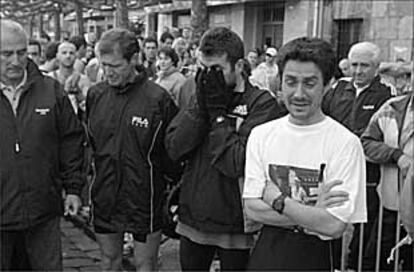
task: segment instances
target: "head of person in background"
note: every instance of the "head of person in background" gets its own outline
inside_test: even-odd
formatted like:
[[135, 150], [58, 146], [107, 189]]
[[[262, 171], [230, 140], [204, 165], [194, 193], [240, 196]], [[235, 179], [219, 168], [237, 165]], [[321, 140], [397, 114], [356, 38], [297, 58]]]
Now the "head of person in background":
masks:
[[136, 68], [136, 62], [135, 60], [139, 51], [139, 45], [137, 40], [131, 32], [124, 29], [112, 29], [112, 30], [105, 32], [99, 41], [97, 47], [97, 51], [104, 76], [110, 86], [117, 87], [119, 88], [124, 86], [134, 78], [137, 73]]
[[79, 35], [75, 36], [72, 36], [69, 40], [69, 42], [75, 45], [76, 49], [76, 58], [81, 59], [84, 57], [85, 57], [87, 47], [87, 43], [84, 37]]
[[265, 62], [268, 66], [272, 66], [275, 65], [276, 61], [276, 57], [278, 52], [277, 52], [276, 48], [272, 47], [268, 47], [265, 52]]
[[58, 47], [58, 49], [56, 57], [60, 67], [68, 69], [72, 69], [74, 65], [76, 58], [76, 47], [73, 43], [64, 41]]
[[29, 39], [27, 50], [28, 57], [31, 58], [36, 65], [41, 65], [41, 57], [42, 49], [41, 45], [39, 41], [33, 39]]
[[46, 73], [51, 72], [59, 68], [59, 64], [56, 58], [57, 53], [59, 44], [58, 42], [51, 42], [45, 46], [44, 55], [45, 61], [39, 68], [42, 72]]
[[342, 58], [344, 59], [341, 59], [338, 65], [339, 68], [341, 72], [344, 77], [349, 77], [351, 76], [350, 67], [350, 63], [348, 59], [346, 58]]
[[348, 54], [348, 59], [350, 63], [350, 72], [354, 83], [356, 87], [361, 88], [369, 85], [374, 79], [377, 76], [379, 67], [381, 61], [380, 56], [380, 48], [376, 45], [370, 42], [360, 42], [352, 46]]
[[250, 50], [249, 50], [246, 56], [246, 58], [249, 64], [251, 69], [254, 70], [257, 66], [259, 63], [259, 55], [256, 49], [252, 49]]
[[331, 45], [326, 41], [316, 38], [311, 38], [303, 37], [291, 41], [284, 45], [279, 53], [277, 63], [281, 80], [282, 96], [284, 103], [290, 114], [292, 122], [298, 125], [310, 125], [316, 123], [324, 117], [321, 106], [323, 95], [330, 87], [330, 83], [333, 76], [336, 64], [335, 59], [335, 53]]
[[173, 48], [176, 52], [180, 58], [180, 60], [183, 56], [187, 48], [187, 43], [185, 39], [181, 37], [175, 39], [172, 46]]
[[196, 53], [199, 46], [200, 41], [198, 39], [194, 39], [189, 45], [189, 49], [194, 62], [195, 62], [196, 57], [197, 59]]
[[243, 73], [244, 67], [243, 63], [244, 53], [244, 44], [240, 37], [234, 32], [224, 27], [219, 27], [208, 30], [201, 39], [199, 50], [199, 63], [203, 70], [208, 70], [215, 69], [220, 71], [223, 75], [226, 86], [232, 91], [240, 82], [244, 80]]
[[171, 33], [167, 32], [163, 32], [160, 38], [160, 46], [163, 47], [172, 47], [173, 41], [174, 41], [174, 37]]
[[143, 44], [145, 59], [146, 61], [155, 62], [156, 60], [158, 47], [158, 43], [156, 39], [151, 37], [149, 37], [144, 40]]
[[161, 73], [168, 73], [168, 72], [173, 70], [176, 68], [179, 61], [179, 57], [173, 49], [169, 47], [162, 47], [158, 52], [158, 66]]
[[94, 48], [94, 44], [88, 43], [86, 50], [85, 59], [86, 57], [87, 62], [88, 62], [95, 57]]
[[163, 31], [161, 32], [165, 33], [169, 33], [170, 31], [169, 27], [168, 26], [164, 26], [163, 29]]
[[27, 47], [28, 43], [26, 34], [22, 27], [18, 24], [9, 20], [0, 20], [1, 24], [0, 47], [0, 81], [6, 85], [18, 86], [23, 80], [25, 74], [28, 61]]
[[183, 38], [188, 41], [190, 41], [192, 37], [192, 31], [191, 27], [187, 26], [185, 26], [182, 31], [182, 38]]

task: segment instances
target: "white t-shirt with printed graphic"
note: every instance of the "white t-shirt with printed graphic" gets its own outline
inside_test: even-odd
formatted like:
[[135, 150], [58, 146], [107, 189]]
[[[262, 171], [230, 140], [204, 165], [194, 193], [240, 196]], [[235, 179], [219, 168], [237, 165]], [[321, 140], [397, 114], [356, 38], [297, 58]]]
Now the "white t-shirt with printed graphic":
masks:
[[[248, 141], [246, 155], [245, 181], [243, 193], [243, 198], [261, 198], [267, 181], [275, 182], [289, 192], [292, 198], [306, 205], [313, 205], [317, 197], [319, 181], [326, 182], [341, 179], [344, 183], [333, 188], [336, 190], [343, 190], [349, 193], [349, 200], [340, 206], [326, 209], [333, 216], [346, 223], [366, 222], [367, 218], [365, 185], [366, 181], [365, 164], [365, 158], [360, 140], [348, 130], [337, 122], [329, 117], [316, 124], [305, 126], [296, 125], [290, 122], [289, 115], [282, 118], [265, 123], [253, 129]], [[320, 175], [321, 164], [324, 169]]]

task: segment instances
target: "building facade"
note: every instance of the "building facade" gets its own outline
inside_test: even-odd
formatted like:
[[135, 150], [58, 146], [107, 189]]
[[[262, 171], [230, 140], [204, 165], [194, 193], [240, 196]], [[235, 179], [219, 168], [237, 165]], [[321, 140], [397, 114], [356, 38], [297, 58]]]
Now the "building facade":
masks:
[[[302, 36], [314, 36], [321, 37], [331, 42], [336, 48], [338, 57], [345, 57], [351, 45], [359, 41], [372, 41], [381, 47], [384, 61], [393, 61], [400, 59], [407, 61], [413, 57], [414, 37], [414, 1], [400, 0], [277, 0], [270, 1], [249, 0], [208, 0], [209, 27], [220, 26], [229, 27], [243, 38], [246, 50], [253, 48], [261, 48], [264, 44], [279, 47], [291, 39]], [[179, 28], [190, 25], [191, 11], [191, 1], [180, 1], [174, 0], [170, 3], [160, 4], [145, 8], [146, 35], [156, 34], [159, 38], [164, 27]]]

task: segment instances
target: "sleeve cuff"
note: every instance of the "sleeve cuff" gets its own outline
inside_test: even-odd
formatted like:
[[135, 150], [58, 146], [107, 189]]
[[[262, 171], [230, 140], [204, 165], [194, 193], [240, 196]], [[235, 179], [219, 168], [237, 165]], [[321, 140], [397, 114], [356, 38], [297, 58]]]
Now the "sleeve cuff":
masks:
[[397, 163], [400, 157], [404, 154], [402, 150], [398, 149], [394, 149], [396, 150], [394, 152], [393, 150], [392, 157], [393, 162]]

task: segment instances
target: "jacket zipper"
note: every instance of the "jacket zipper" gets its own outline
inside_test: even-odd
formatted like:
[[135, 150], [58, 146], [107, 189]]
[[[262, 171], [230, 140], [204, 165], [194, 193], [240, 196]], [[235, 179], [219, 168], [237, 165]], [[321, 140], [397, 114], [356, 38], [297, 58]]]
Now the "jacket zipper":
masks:
[[154, 134], [154, 136], [152, 140], [150, 148], [147, 155], [147, 160], [150, 167], [150, 185], [151, 189], [150, 206], [150, 233], [154, 232], [153, 231], [153, 227], [154, 209], [153, 205], [154, 195], [153, 173], [153, 165], [151, 159], [151, 154], [153, 150], [155, 143], [157, 137], [162, 125], [163, 121], [161, 120], [158, 125]]

